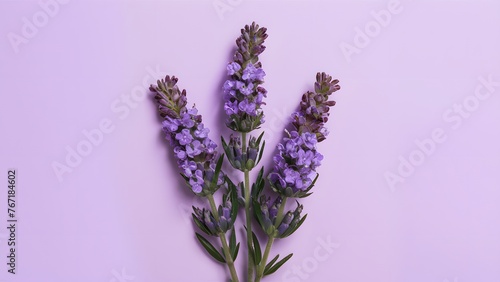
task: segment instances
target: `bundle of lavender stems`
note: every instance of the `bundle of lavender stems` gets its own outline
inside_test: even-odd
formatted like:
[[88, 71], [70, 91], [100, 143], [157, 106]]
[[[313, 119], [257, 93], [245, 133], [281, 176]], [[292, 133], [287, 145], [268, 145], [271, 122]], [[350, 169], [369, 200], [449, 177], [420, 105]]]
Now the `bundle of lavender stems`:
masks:
[[[289, 123], [284, 129], [284, 135], [273, 158], [274, 167], [267, 172], [262, 165], [255, 180], [250, 182], [250, 172], [258, 167], [265, 149], [264, 132], [259, 135], [253, 135], [265, 121], [263, 106], [268, 93], [263, 86], [265, 74], [258, 56], [265, 50], [266, 28], [253, 23], [244, 27], [236, 41], [237, 49], [227, 67], [227, 79], [223, 86], [223, 106], [226, 116], [226, 126], [233, 132], [227, 141], [221, 136], [222, 154], [217, 150], [218, 146], [209, 136], [210, 130], [205, 127], [196, 107], [188, 107], [186, 90], [181, 91], [177, 84], [178, 78], [168, 75], [149, 88], [153, 92], [158, 111], [162, 119], [162, 128], [186, 185], [194, 194], [207, 200], [207, 207], [193, 207], [192, 219], [199, 230], [195, 234], [198, 241], [212, 258], [227, 266], [231, 282], [246, 281], [257, 282], [266, 276], [274, 273], [291, 258], [293, 253], [281, 258], [277, 255], [269, 260], [274, 241], [292, 235], [304, 222], [308, 215], [302, 215], [303, 207], [297, 199], [308, 197], [319, 176], [317, 171], [324, 159], [317, 149], [319, 143], [325, 140], [328, 134], [325, 124], [328, 120], [330, 108], [336, 103], [329, 99], [332, 93], [340, 89], [339, 81], [324, 73], [317, 73], [314, 89], [303, 94], [297, 111], [291, 114]], [[240, 245], [235, 235], [243, 227], [245, 231], [246, 262], [245, 279], [239, 277], [234, 263], [238, 256]], [[222, 170], [224, 160], [229, 162], [232, 168], [241, 172], [241, 182], [230, 178]], [[245, 218], [240, 226], [235, 226], [240, 207], [245, 210]], [[297, 206], [287, 211], [286, 202], [295, 199]], [[219, 237], [215, 246], [206, 236]], [[216, 204], [214, 196], [222, 193], [220, 204]], [[262, 231], [260, 237], [253, 231], [257, 226]], [[260, 240], [266, 240], [265, 247]]]

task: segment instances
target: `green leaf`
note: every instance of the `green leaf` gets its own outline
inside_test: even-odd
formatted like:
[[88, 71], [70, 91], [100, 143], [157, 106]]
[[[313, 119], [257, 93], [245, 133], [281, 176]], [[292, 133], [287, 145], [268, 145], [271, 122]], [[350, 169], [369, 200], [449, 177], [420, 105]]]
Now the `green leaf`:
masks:
[[[244, 183], [242, 182], [239, 183], [239, 188], [242, 196], [243, 198], [247, 197], [245, 195], [245, 190]], [[243, 203], [244, 205], [244, 202]]]
[[265, 145], [265, 140], [259, 150], [259, 154], [256, 162], [256, 166], [259, 163], [262, 157], [264, 151]]
[[264, 167], [265, 166], [262, 166], [257, 176], [256, 181], [253, 185], [252, 183], [252, 189], [251, 194], [254, 199], [257, 199], [261, 193], [265, 185], [265, 183], [263, 179]]
[[235, 250], [232, 253], [231, 251], [231, 255], [233, 259], [233, 261], [235, 261], [238, 255], [239, 250], [240, 246], [240, 244], [239, 242], [236, 246]]
[[261, 141], [263, 137], [265, 132], [263, 131], [259, 136], [256, 141], [256, 142], [259, 147]]
[[231, 256], [233, 259], [233, 261], [235, 261], [237, 257], [239, 251], [240, 243], [236, 244], [236, 234], [234, 226], [233, 228], [230, 236], [229, 245]]
[[293, 234], [303, 223], [307, 217], [307, 213], [297, 224], [297, 225], [292, 228], [290, 228], [281, 235], [280, 238], [285, 238]]
[[319, 177], [319, 173], [317, 173], [316, 177], [314, 179], [311, 184], [305, 191], [306, 192], [307, 192], [314, 186], [316, 182]]
[[189, 178], [184, 175], [185, 174], [180, 173], [180, 174], [185, 181], [189, 183]]
[[314, 193], [312, 192], [310, 193], [308, 193], [298, 196], [300, 198], [304, 198], [309, 196]]
[[224, 258], [210, 242], [201, 235], [199, 233], [195, 233], [197, 238], [201, 244], [213, 258], [222, 263], [224, 263], [226, 262]]
[[253, 231], [252, 234], [254, 250], [254, 257], [255, 265], [259, 265], [262, 258], [262, 256], [260, 244], [257, 237]]
[[285, 263], [293, 256], [293, 252], [292, 254], [290, 254], [275, 264], [275, 265], [264, 271], [264, 275], [269, 275], [275, 272]]
[[228, 191], [230, 201], [232, 205], [231, 212], [231, 222], [234, 223], [236, 218], [238, 214], [239, 205], [237, 189], [238, 189], [230, 179], [226, 175], [226, 183], [228, 184], [228, 188], [229, 192]]
[[270, 269], [277, 260], [279, 258], [279, 254], [275, 256], [266, 266], [264, 272], [265, 273]]
[[211, 184], [212, 187], [215, 187], [217, 183], [219, 174], [220, 174], [221, 169], [224, 157], [224, 154], [222, 154], [219, 158], [217, 162], [213, 178]]
[[208, 235], [213, 235], [205, 225], [196, 217], [194, 213], [192, 213], [192, 216], [195, 223], [198, 227], [201, 230]]
[[228, 146], [224, 138], [221, 135], [221, 140], [222, 146], [228, 158], [228, 159], [232, 156]]
[[263, 223], [264, 225], [264, 222], [262, 216], [262, 212], [260, 204], [257, 200], [254, 199], [253, 202], [253, 210], [255, 215], [257, 219], [257, 220], [262, 228], [264, 228]]
[[229, 246], [229, 247], [231, 251], [231, 252], [235, 249], [236, 245], [236, 236], [234, 227], [233, 227], [230, 235]]

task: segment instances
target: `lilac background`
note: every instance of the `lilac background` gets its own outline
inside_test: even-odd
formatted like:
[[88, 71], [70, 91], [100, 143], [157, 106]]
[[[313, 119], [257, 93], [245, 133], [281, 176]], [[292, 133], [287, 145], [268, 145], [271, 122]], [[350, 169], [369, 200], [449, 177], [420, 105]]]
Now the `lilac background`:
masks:
[[[180, 87], [188, 89], [190, 103], [196, 103], [214, 140], [228, 131], [220, 125], [222, 109], [220, 98], [225, 66], [241, 27], [254, 20], [268, 28], [267, 50], [261, 57], [267, 76], [266, 137], [269, 146], [264, 158], [269, 159], [288, 115], [294, 110], [303, 92], [311, 88], [316, 71], [325, 71], [340, 79], [343, 89], [336, 93], [328, 140], [319, 147], [326, 157], [314, 195], [302, 201], [309, 218], [293, 237], [277, 243], [271, 254], [294, 252], [294, 258], [267, 281], [496, 282], [500, 281], [500, 170], [499, 86], [455, 129], [442, 115], [475, 93], [479, 76], [500, 81], [500, 3], [496, 1], [401, 1], [401, 13], [393, 14], [390, 22], [358, 53], [346, 58], [340, 47], [342, 42], [353, 44], [357, 26], [362, 29], [374, 19], [371, 13], [386, 9], [389, 1], [231, 1], [231, 9], [219, 15], [213, 6], [217, 1], [73, 1], [59, 5], [59, 10], [16, 53], [8, 38], [10, 32], [22, 35], [23, 20], [43, 11], [38, 1], [0, 1], [0, 91], [2, 99], [0, 106], [0, 173], [5, 180], [8, 167], [18, 169], [18, 274], [14, 277], [6, 272], [6, 228], [0, 228], [0, 281], [46, 282], [115, 281], [223, 281], [227, 271], [203, 254], [195, 239], [187, 211], [197, 200], [183, 188], [161, 132], [154, 106], [149, 98], [139, 99], [126, 115], [121, 99], [135, 89], [140, 97], [143, 78], [150, 84], [166, 73], [178, 75]], [[400, 155], [406, 158], [418, 149], [413, 140], [431, 138], [434, 129], [441, 128], [447, 137], [404, 181], [391, 190], [384, 176], [388, 171], [397, 173]], [[74, 149], [86, 138], [82, 131], [97, 128], [103, 119], [109, 119], [114, 129], [75, 167], [59, 181], [52, 167], [53, 162], [65, 163], [66, 145]], [[0, 218], [3, 227], [6, 219], [6, 183], [1, 179]], [[337, 245], [330, 255], [319, 257], [314, 253], [328, 238]], [[152, 77], [147, 69], [160, 69]]]

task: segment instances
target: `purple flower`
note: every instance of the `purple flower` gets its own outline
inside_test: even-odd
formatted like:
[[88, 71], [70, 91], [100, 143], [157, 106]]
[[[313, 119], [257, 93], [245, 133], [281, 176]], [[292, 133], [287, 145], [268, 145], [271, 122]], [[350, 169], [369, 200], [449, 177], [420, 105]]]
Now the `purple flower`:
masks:
[[174, 148], [174, 153], [175, 153], [177, 158], [180, 160], [184, 160], [186, 157], [186, 153], [182, 147], [180, 146], [178, 146]]
[[311, 164], [314, 157], [314, 152], [309, 150], [307, 152], [301, 149], [298, 151], [297, 160], [297, 165], [309, 167]]
[[234, 114], [238, 114], [239, 111], [238, 106], [238, 101], [232, 101], [234, 102], [229, 101], [225, 101], [227, 102], [224, 105], [224, 109], [227, 115], [229, 116]]
[[193, 119], [192, 120], [192, 115], [188, 113], [185, 113], [180, 121], [180, 122], [184, 127], [189, 128], [193, 127], [195, 123]]
[[172, 132], [177, 131], [179, 125], [180, 125], [178, 120], [170, 119], [172, 118], [167, 117], [162, 123], [164, 130]]
[[242, 79], [249, 81], [255, 81], [257, 80], [262, 81], [265, 75], [265, 72], [260, 68], [256, 68], [250, 61], [246, 67], [243, 72]]
[[208, 138], [207, 138], [203, 140], [203, 145], [204, 145], [207, 152], [207, 153], [212, 154], [214, 153], [217, 146], [215, 142]]
[[203, 179], [203, 172], [200, 170], [196, 170], [194, 177], [190, 178], [189, 182], [191, 185], [193, 192], [198, 193], [202, 192], [204, 180]]
[[186, 154], [191, 158], [193, 158], [198, 155], [201, 154], [203, 148], [201, 146], [201, 142], [198, 140], [194, 140], [192, 143], [186, 146]]
[[208, 133], [211, 131], [207, 128], [204, 128], [204, 125], [200, 123], [201, 124], [198, 124], [197, 128], [194, 132], [194, 136], [197, 138], [202, 138], [200, 139], [206, 138], [208, 137]]
[[175, 139], [178, 140], [180, 145], [186, 145], [190, 143], [193, 139], [193, 138], [189, 129], [183, 129], [179, 134], [178, 132], [175, 136]]
[[234, 89], [235, 87], [235, 89], [240, 91], [241, 92], [243, 88], [244, 88], [246, 84], [244, 82], [240, 81], [236, 80], [238, 81], [235, 81]]
[[246, 96], [247, 96], [253, 93], [254, 89], [252, 88], [254, 88], [253, 83], [248, 83], [248, 85], [245, 85], [243, 86], [239, 89], [242, 94]]
[[227, 75], [233, 75], [241, 69], [241, 67], [238, 63], [234, 62], [232, 62], [227, 65]]
[[303, 140], [305, 145], [310, 149], [314, 149], [317, 143], [316, 135], [312, 133], [308, 132], [305, 132], [303, 135]]
[[248, 100], [244, 100], [240, 102], [238, 106], [239, 110], [248, 114], [252, 116], [253, 115], [255, 115], [255, 110], [256, 104], [251, 102], [248, 102]]
[[282, 142], [278, 145], [278, 154], [274, 156], [274, 170], [268, 177], [273, 189], [284, 194], [288, 197], [296, 195], [301, 195], [309, 190], [313, 179], [316, 175], [315, 170], [320, 164], [323, 155], [316, 152], [315, 146], [311, 144], [317, 144], [316, 135], [305, 132], [300, 135], [295, 131], [289, 132], [289, 137], [285, 137]]
[[226, 80], [223, 86], [224, 93], [227, 93], [234, 88], [235, 84], [235, 81], [233, 80]]
[[288, 168], [283, 171], [285, 181], [288, 183], [293, 184], [298, 180], [300, 179], [300, 174], [296, 171], [290, 168]]

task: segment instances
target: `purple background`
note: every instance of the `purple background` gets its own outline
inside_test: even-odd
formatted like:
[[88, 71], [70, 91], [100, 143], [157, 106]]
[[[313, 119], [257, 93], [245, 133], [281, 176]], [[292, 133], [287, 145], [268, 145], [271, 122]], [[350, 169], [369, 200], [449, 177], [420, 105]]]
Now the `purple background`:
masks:
[[[271, 157], [288, 115], [295, 109], [303, 92], [311, 88], [316, 71], [326, 71], [341, 80], [342, 90], [334, 94], [337, 104], [328, 123], [331, 135], [318, 148], [326, 156], [312, 197], [302, 200], [309, 218], [291, 238], [277, 242], [271, 254], [295, 252], [292, 260], [266, 281], [500, 282], [500, 128], [500, 84], [490, 88], [490, 96], [479, 100], [472, 95], [488, 93], [478, 77], [500, 81], [500, 3], [496, 1], [402, 1], [398, 4], [382, 1], [63, 1], [44, 12], [42, 1], [0, 1], [0, 91], [2, 99], [0, 106], [0, 174], [5, 180], [8, 168], [18, 169], [18, 275], [7, 274], [7, 229], [0, 227], [0, 281], [47, 282], [129, 281], [140, 282], [171, 281], [223, 281], [227, 271], [205, 255], [195, 240], [187, 211], [198, 202], [182, 185], [168, 146], [161, 136], [159, 120], [150, 97], [144, 97], [144, 87], [167, 73], [180, 77], [179, 86], [187, 89], [190, 103], [196, 103], [214, 140], [229, 133], [222, 125], [221, 89], [226, 66], [240, 28], [254, 20], [268, 28], [267, 50], [261, 57], [267, 76], [265, 86], [269, 91], [266, 108], [266, 161]], [[56, 162], [66, 165], [67, 147], [76, 150], [88, 142], [83, 132], [95, 129], [108, 119], [113, 129], [87, 151], [88, 155], [58, 179], [52, 165]], [[417, 163], [412, 172], [405, 171], [392, 190], [385, 178], [388, 173], [398, 174], [401, 158]], [[435, 129], [445, 135], [425, 156], [414, 141], [432, 138]], [[389, 7], [398, 7], [385, 27], [374, 22], [374, 14]], [[0, 222], [6, 224], [6, 181], [1, 179]], [[346, 56], [342, 50], [343, 42], [358, 48], [357, 53]], [[368, 26], [370, 37], [361, 43], [356, 28], [363, 30]], [[330, 254], [319, 242], [331, 240], [335, 245]], [[229, 9], [219, 14], [213, 6], [224, 2]], [[25, 37], [23, 43], [11, 44], [14, 34]], [[464, 102], [466, 109], [462, 116], [454, 110]], [[27, 31], [24, 19], [39, 26]], [[126, 104], [132, 92], [136, 97]]]

